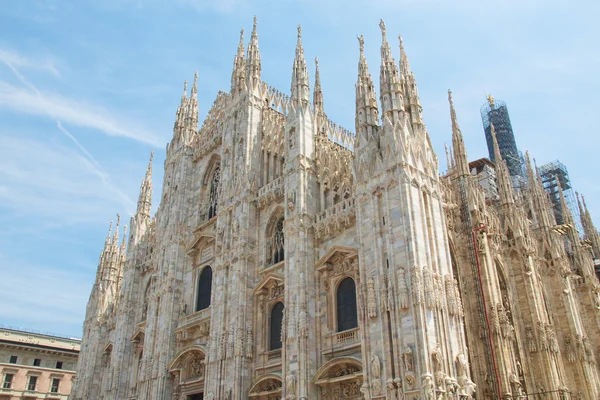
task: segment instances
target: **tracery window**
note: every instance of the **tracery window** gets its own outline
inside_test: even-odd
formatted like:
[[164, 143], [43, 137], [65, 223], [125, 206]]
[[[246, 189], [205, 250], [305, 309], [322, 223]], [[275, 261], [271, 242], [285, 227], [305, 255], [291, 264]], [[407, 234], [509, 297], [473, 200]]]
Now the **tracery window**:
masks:
[[209, 204], [208, 218], [210, 219], [216, 216], [217, 212], [218, 203], [218, 199], [220, 180], [220, 164], [217, 165], [213, 173], [212, 178], [210, 183]]
[[269, 328], [269, 351], [277, 350], [282, 348], [281, 334], [283, 321], [283, 314], [284, 306], [282, 302], [277, 302], [271, 310]]
[[212, 270], [210, 266], [206, 266], [202, 271], [199, 277], [198, 282], [197, 288], [196, 307], [196, 311], [200, 311], [209, 307], [211, 301], [212, 279]]
[[336, 297], [337, 303], [337, 331], [340, 332], [358, 327], [356, 295], [356, 288], [354, 280], [349, 277], [342, 280], [337, 289]]
[[269, 260], [271, 265], [276, 264], [284, 260], [284, 236], [283, 225], [284, 219], [282, 215], [277, 221], [274, 225], [273, 234], [271, 238], [271, 242], [269, 248]]

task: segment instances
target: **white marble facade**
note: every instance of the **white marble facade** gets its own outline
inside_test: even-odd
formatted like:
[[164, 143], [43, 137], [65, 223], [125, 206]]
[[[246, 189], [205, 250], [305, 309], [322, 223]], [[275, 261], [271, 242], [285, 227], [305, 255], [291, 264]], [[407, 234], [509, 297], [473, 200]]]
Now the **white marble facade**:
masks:
[[[524, 398], [522, 393], [539, 391], [535, 384], [562, 385], [560, 395], [581, 392], [584, 399], [598, 399], [598, 371], [593, 354], [599, 343], [597, 336], [585, 333], [599, 318], [593, 302], [594, 283], [587, 283], [590, 305], [582, 304], [583, 290], [566, 285], [569, 298], [559, 311], [544, 308], [542, 289], [523, 299], [513, 293], [514, 301], [534, 304], [542, 324], [551, 323], [552, 312], [573, 314], [564, 330], [573, 325], [572, 355], [560, 358], [566, 349], [527, 361], [523, 357], [526, 327], [515, 312], [504, 329], [513, 331], [514, 341], [493, 341], [494, 333], [469, 322], [468, 312], [479, 316], [479, 303], [465, 282], [472, 278], [469, 252], [472, 218], [487, 205], [483, 190], [455, 165], [445, 177], [438, 177], [438, 160], [423, 122], [415, 78], [400, 39], [400, 63], [394, 60], [383, 21], [379, 102], [364, 54], [364, 39], [360, 35], [355, 134], [327, 120], [317, 64], [312, 100], [299, 27], [290, 96], [281, 93], [262, 81], [256, 20], [246, 52], [241, 32], [229, 93], [220, 92], [201, 127], [198, 120], [197, 75], [188, 95], [187, 84], [176, 117], [173, 138], [167, 147], [162, 195], [157, 213], [151, 217], [152, 158], [142, 185], [136, 214], [131, 220], [129, 238], [119, 243], [119, 227], [107, 237], [86, 315], [83, 344], [72, 399], [189, 399], [425, 399], [468, 399], [478, 394], [492, 396], [496, 378], [503, 398]], [[487, 351], [484, 342], [493, 345], [503, 364], [489, 369], [482, 352]], [[483, 275], [484, 296], [501, 296], [501, 284]], [[542, 360], [556, 376], [548, 381], [529, 371]], [[466, 161], [461, 138], [454, 140], [456, 164]], [[570, 356], [578, 371], [565, 373]], [[542, 285], [554, 278], [542, 276], [533, 285]], [[567, 259], [557, 250], [556, 259]], [[479, 351], [470, 356], [467, 347]], [[497, 374], [499, 368], [511, 371]]]

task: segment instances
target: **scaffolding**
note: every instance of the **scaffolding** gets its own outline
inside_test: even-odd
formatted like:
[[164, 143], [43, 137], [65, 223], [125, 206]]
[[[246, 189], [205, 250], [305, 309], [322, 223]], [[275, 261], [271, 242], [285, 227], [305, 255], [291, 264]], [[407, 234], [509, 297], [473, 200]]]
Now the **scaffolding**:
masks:
[[485, 133], [488, 150], [490, 158], [494, 163], [496, 162], [494, 152], [493, 140], [491, 133], [491, 126], [493, 123], [495, 130], [498, 144], [502, 158], [506, 161], [511, 177], [524, 177], [521, 159], [516, 143], [506, 104], [506, 103], [500, 100], [496, 100], [489, 95], [488, 102], [481, 107], [481, 115]]
[[539, 170], [544, 188], [549, 195], [552, 203], [557, 224], [564, 224], [565, 222], [560, 200], [560, 196], [558, 188], [559, 183], [562, 190], [567, 206], [573, 216], [576, 228], [580, 234], [584, 231], [581, 224], [579, 209], [576, 205], [575, 195], [569, 176], [567, 167], [558, 160], [539, 166]]

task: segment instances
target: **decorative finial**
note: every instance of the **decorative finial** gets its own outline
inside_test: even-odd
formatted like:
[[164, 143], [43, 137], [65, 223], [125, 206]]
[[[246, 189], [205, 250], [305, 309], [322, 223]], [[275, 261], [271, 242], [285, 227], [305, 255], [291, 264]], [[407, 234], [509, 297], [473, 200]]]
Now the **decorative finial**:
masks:
[[401, 35], [398, 35], [398, 37], [400, 45], [401, 50], [403, 50], [403, 39]]
[[386, 36], [386, 28], [385, 23], [383, 19], [380, 19], [379, 27], [380, 27], [382, 34], [382, 36], [385, 40]]
[[117, 221], [116, 226], [118, 227], [120, 224], [120, 215], [121, 214], [117, 213]]
[[301, 25], [298, 25], [297, 29], [298, 35], [298, 39], [301, 39], [301, 33], [302, 35], [301, 29]]
[[492, 107], [493, 108], [495, 104], [494, 105], [495, 100], [493, 96], [490, 94], [489, 96], [488, 94], [487, 100], [489, 103], [490, 107]]
[[361, 54], [362, 56], [364, 53], [364, 39], [363, 35], [358, 35], [357, 38], [359, 42], [360, 55]]
[[253, 31], [256, 31], [257, 27], [257, 17], [258, 16], [254, 15], [253, 24]]
[[186, 96], [187, 94], [187, 89], [188, 83], [186, 79], [184, 82], [184, 91], [183, 95]]
[[150, 159], [150, 163], [152, 163], [154, 154], [154, 150], [152, 150], [151, 153]]
[[242, 28], [240, 32], [240, 41], [243, 41], [244, 33], [244, 29]]
[[318, 58], [319, 57], [315, 57], [315, 65], [318, 70], [319, 63]]
[[194, 85], [195, 87], [198, 79], [198, 71], [196, 71], [194, 77]]

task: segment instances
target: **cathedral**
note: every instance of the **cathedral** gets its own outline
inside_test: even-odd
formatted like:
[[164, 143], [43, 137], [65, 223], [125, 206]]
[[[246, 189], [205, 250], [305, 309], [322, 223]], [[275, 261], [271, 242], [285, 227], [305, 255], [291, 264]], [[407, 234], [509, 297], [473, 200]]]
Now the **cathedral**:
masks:
[[494, 137], [497, 164], [485, 159], [469, 163], [452, 98], [448, 91], [452, 139], [447, 172], [440, 176], [438, 161], [424, 123], [417, 85], [400, 37], [398, 64], [394, 58], [383, 21], [379, 22], [382, 33], [379, 100], [365, 56], [363, 36], [359, 36], [358, 74], [356, 84], [355, 134], [328, 120], [317, 62], [312, 96], [299, 26], [290, 93], [283, 94], [262, 81], [256, 17], [246, 50], [242, 31], [233, 64], [230, 90], [218, 94], [203, 123], [199, 124], [197, 74], [188, 94], [187, 83], [176, 114], [172, 140], [167, 144], [162, 194], [157, 212], [151, 216], [152, 156], [127, 237], [118, 223], [106, 238], [86, 313], [81, 351], [71, 400], [205, 400], [458, 399], [600, 399], [600, 284], [594, 270], [594, 258], [600, 258], [600, 237], [582, 200], [580, 204], [583, 231], [580, 235], [563, 199], [565, 223], [558, 225], [537, 171], [526, 156], [527, 184], [515, 191]]

